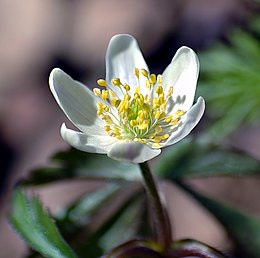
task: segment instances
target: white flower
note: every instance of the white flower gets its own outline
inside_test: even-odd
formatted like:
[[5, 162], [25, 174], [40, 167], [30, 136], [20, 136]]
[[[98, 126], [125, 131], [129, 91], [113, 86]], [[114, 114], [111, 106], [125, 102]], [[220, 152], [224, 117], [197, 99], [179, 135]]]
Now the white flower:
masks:
[[58, 104], [70, 120], [81, 131], [79, 132], [67, 128], [64, 123], [61, 127], [61, 134], [64, 140], [77, 149], [88, 152], [106, 154], [111, 158], [122, 161], [137, 163], [141, 163], [151, 159], [160, 154], [162, 148], [176, 143], [190, 133], [202, 117], [205, 107], [204, 99], [199, 97], [196, 104], [192, 106], [194, 99], [195, 92], [199, 69], [199, 64], [196, 54], [189, 47], [181, 47], [177, 52], [169, 65], [161, 75], [150, 74], [146, 63], [135, 39], [129, 35], [116, 35], [111, 40], [108, 46], [106, 57], [106, 80], [101, 79], [97, 81], [101, 89], [95, 87], [92, 91], [80, 83], [74, 80], [60, 69], [56, 68], [51, 72], [49, 80], [51, 90]]

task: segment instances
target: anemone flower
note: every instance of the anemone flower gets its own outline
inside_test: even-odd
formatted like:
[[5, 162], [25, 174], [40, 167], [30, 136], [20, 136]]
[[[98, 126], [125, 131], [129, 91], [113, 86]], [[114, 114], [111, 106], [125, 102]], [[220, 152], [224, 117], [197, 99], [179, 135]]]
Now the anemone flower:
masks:
[[82, 84], [74, 80], [68, 75], [58, 68], [53, 69], [49, 77], [50, 88], [57, 102], [68, 118], [80, 131], [75, 131], [67, 128], [64, 122], [61, 127], [61, 134], [64, 140], [77, 149], [87, 152], [107, 154], [111, 159], [135, 163], [142, 163], [155, 157], [161, 153], [161, 148], [175, 144], [190, 133], [202, 117], [205, 107], [204, 99], [200, 96], [194, 106], [193, 104], [199, 70], [199, 63], [195, 52], [187, 47], [181, 47], [176, 53], [171, 62], [162, 74], [155, 75], [150, 73], [136, 40], [133, 36], [123, 34], [113, 36], [109, 43], [106, 56], [106, 79], [97, 80], [98, 87], [91, 90]]

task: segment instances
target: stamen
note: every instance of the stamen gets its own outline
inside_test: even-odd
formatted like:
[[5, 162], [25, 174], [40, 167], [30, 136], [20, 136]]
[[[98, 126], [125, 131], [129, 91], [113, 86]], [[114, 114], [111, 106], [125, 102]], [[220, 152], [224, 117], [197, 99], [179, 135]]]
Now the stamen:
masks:
[[182, 116], [186, 113], [182, 110], [177, 110], [176, 113], [177, 114], [175, 115]]
[[162, 75], [160, 73], [157, 77], [157, 81], [159, 85], [162, 85]]
[[151, 74], [150, 77], [150, 83], [153, 84], [156, 82], [156, 75], [155, 74]]
[[128, 84], [124, 84], [124, 88], [126, 91], [130, 91], [130, 86]]
[[93, 91], [95, 95], [100, 97], [101, 96], [101, 92], [100, 89], [96, 88], [94, 88]]
[[101, 95], [101, 96], [104, 100], [109, 98], [109, 94], [108, 90], [102, 90]]
[[135, 74], [138, 79], [139, 79], [139, 69], [137, 68], [135, 68], [134, 71]]
[[149, 80], [147, 78], [145, 81], [145, 86], [149, 89], [150, 89], [150, 85], [151, 87]]
[[157, 86], [155, 90], [155, 92], [159, 95], [163, 93], [163, 89], [162, 86]]
[[107, 84], [106, 80], [102, 79], [98, 79], [100, 80], [97, 80], [97, 84], [101, 86], [107, 86]]
[[168, 90], [168, 96], [167, 94], [168, 97], [172, 95], [173, 91], [173, 86], [170, 86]]
[[113, 78], [112, 81], [111, 81], [114, 86], [120, 86], [121, 84], [121, 82], [119, 78]]
[[144, 74], [142, 75], [148, 78], [148, 71], [145, 69], [141, 69], [141, 73]]
[[[93, 93], [102, 100], [97, 102], [97, 113], [104, 122], [104, 129], [108, 134], [109, 136], [117, 138], [118, 140], [133, 141], [138, 141], [142, 143], [145, 143], [153, 147], [160, 147], [169, 138], [174, 125], [178, 124], [180, 117], [184, 115], [185, 111], [180, 109], [172, 114], [166, 114], [168, 100], [173, 92], [173, 86], [163, 85], [163, 79], [162, 75], [149, 74], [148, 70], [135, 68], [134, 73], [138, 80], [138, 85], [134, 85], [135, 87], [132, 95], [131, 87], [134, 86], [123, 82], [117, 77], [112, 79], [110, 84], [107, 84], [106, 80], [100, 78], [97, 82], [99, 86], [105, 87], [105, 89], [94, 88]], [[147, 88], [150, 91], [144, 95], [141, 90], [142, 85], [140, 85], [141, 81], [139, 81], [140, 73], [145, 77], [144, 84]], [[118, 87], [122, 94], [118, 95], [114, 87]], [[165, 88], [168, 88], [167, 92], [163, 92]], [[157, 81], [157, 86], [155, 86]]]

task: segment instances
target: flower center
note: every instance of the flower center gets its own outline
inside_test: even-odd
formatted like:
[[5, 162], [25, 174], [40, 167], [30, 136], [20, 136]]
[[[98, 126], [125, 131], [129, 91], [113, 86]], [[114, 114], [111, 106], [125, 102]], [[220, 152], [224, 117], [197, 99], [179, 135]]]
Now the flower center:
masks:
[[[181, 116], [185, 113], [183, 110], [178, 110], [173, 113], [167, 114], [168, 101], [173, 92], [173, 86], [169, 87], [167, 92], [164, 92], [162, 75], [157, 75], [153, 74], [149, 75], [147, 70], [135, 68], [135, 75], [139, 83], [132, 91], [130, 85], [121, 82], [120, 78], [115, 78], [110, 82], [120, 90], [114, 91], [105, 80], [100, 79], [96, 82], [101, 86], [106, 88], [104, 89], [94, 88], [93, 93], [101, 99], [97, 103], [97, 113], [106, 124], [103, 129], [112, 137], [115, 137], [120, 140], [130, 140], [137, 141], [151, 145], [153, 147], [159, 147], [167, 140], [179, 121]], [[147, 94], [142, 94], [140, 87], [140, 76], [143, 76]]]

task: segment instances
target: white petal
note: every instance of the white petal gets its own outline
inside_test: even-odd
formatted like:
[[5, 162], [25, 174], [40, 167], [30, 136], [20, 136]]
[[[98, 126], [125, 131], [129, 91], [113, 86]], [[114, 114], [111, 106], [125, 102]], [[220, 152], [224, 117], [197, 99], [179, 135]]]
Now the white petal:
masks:
[[196, 53], [191, 49], [187, 47], [181, 47], [176, 53], [171, 62], [168, 66], [163, 73], [163, 84], [165, 88], [166, 93], [169, 87], [169, 86], [173, 86], [173, 101], [178, 104], [173, 107], [175, 110], [180, 108], [185, 111], [189, 110], [193, 103], [196, 87], [199, 70], [199, 62]]
[[63, 123], [61, 127], [61, 134], [64, 140], [69, 143], [73, 147], [82, 151], [94, 153], [107, 153], [111, 148], [114, 143], [118, 140], [109, 136], [97, 135], [99, 136], [88, 135], [81, 132], [78, 132], [67, 128], [65, 124]]
[[[106, 79], [109, 84], [112, 79], [116, 77], [120, 78], [121, 82], [129, 84], [132, 90], [137, 84], [137, 79], [134, 73], [134, 68], [142, 69], [143, 68], [149, 71], [146, 63], [140, 50], [136, 39], [129, 35], [125, 34], [121, 34], [115, 36], [111, 38], [107, 49], [106, 60]], [[121, 93], [117, 87], [112, 88], [115, 90], [117, 94], [121, 95]], [[144, 77], [140, 76], [142, 81], [140, 87], [144, 86]]]
[[139, 142], [119, 142], [115, 144], [114, 144], [112, 148], [108, 153], [108, 156], [113, 159], [126, 162], [137, 163], [142, 163], [155, 157], [161, 153], [161, 149], [152, 149], [146, 145]]
[[170, 135], [169, 139], [165, 142], [164, 147], [170, 145], [177, 143], [179, 141], [189, 134], [191, 131], [197, 124], [201, 118], [204, 112], [205, 108], [205, 102], [203, 98], [201, 97], [199, 97], [196, 104], [194, 104], [192, 108], [186, 113], [186, 118], [182, 127], [181, 127], [175, 132]]
[[102, 127], [103, 126], [103, 122], [97, 114], [97, 110], [96, 103], [97, 99], [95, 95], [87, 87], [80, 83], [74, 80], [68, 75], [59, 68], [54, 68], [51, 73], [49, 80], [50, 88], [57, 102], [66, 115], [71, 121], [76, 126], [82, 131], [86, 133], [90, 133], [94, 135], [106, 134]]

